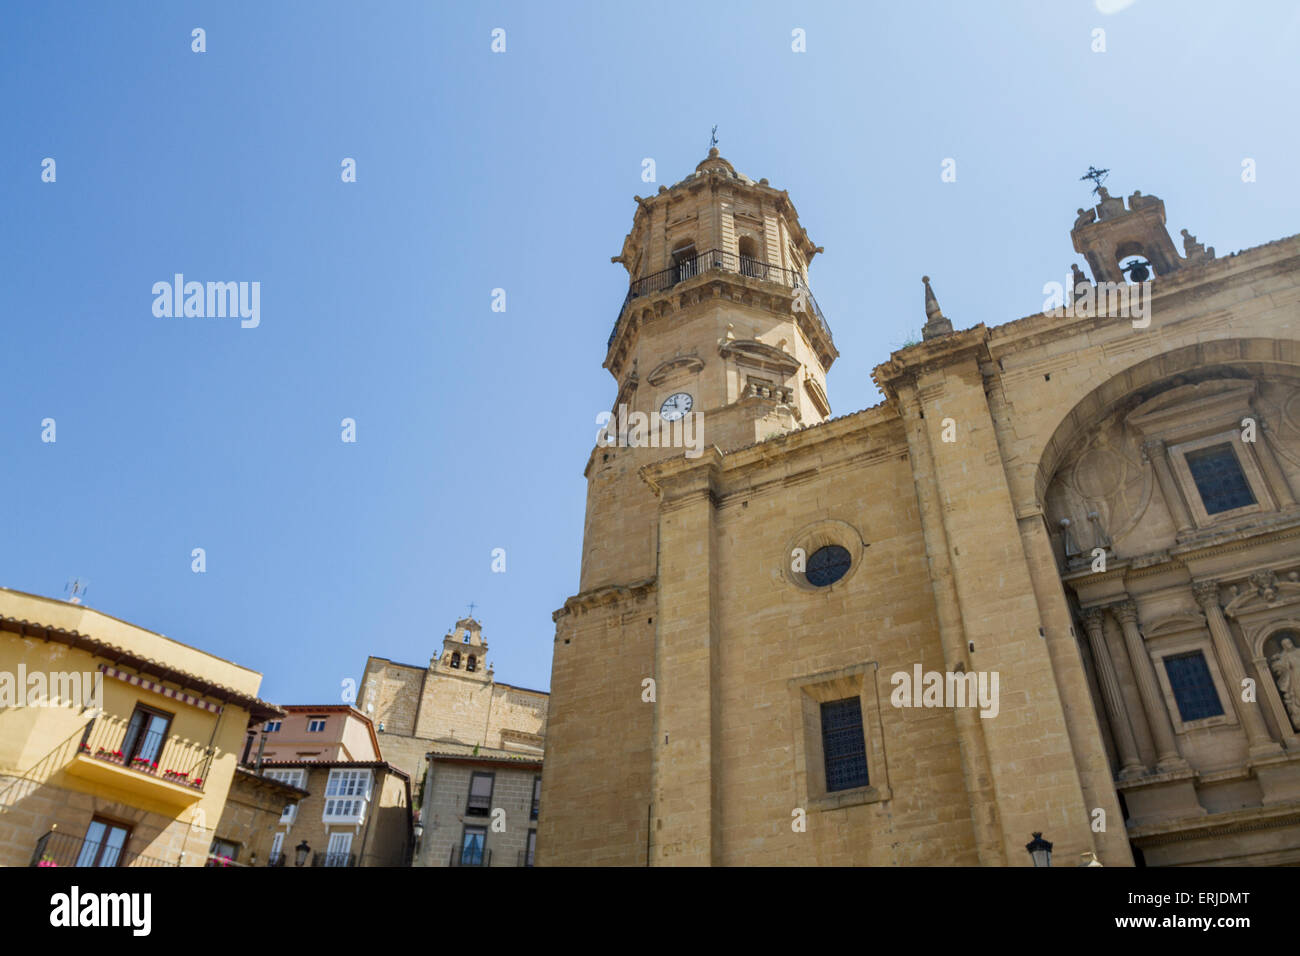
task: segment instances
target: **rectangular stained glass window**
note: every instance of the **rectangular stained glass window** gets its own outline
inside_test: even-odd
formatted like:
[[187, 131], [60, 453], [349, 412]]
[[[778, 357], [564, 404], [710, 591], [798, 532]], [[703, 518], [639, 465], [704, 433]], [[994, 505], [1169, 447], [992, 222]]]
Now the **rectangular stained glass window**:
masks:
[[1250, 488], [1232, 445], [1225, 443], [1211, 447], [1188, 452], [1184, 456], [1207, 513], [1211, 515], [1255, 504], [1256, 500]]
[[1164, 664], [1182, 721], [1189, 722], [1223, 714], [1223, 709], [1202, 652], [1195, 651], [1163, 658]]
[[827, 792], [831, 792], [866, 786], [869, 784], [860, 698], [853, 697], [833, 702], [823, 702], [820, 707]]

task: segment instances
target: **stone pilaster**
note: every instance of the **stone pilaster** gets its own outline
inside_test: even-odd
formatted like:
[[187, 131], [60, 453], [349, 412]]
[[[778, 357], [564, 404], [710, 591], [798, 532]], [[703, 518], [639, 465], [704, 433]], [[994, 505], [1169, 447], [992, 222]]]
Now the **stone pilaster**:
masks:
[[1277, 499], [1279, 506], [1283, 509], [1291, 508], [1296, 504], [1296, 500], [1272, 447], [1274, 439], [1271, 428], [1261, 420], [1257, 419], [1259, 423], [1258, 440], [1253, 445], [1257, 459], [1270, 488]]
[[1152, 465], [1163, 497], [1177, 528], [1178, 534], [1186, 533], [1194, 528], [1192, 517], [1169, 463], [1166, 445], [1162, 440], [1148, 440], [1142, 445], [1143, 452]]
[[1108, 719], [1113, 731], [1121, 763], [1120, 776], [1125, 777], [1141, 774], [1145, 770], [1140, 759], [1136, 742], [1123, 702], [1114, 665], [1107, 650], [1104, 633], [1104, 611], [1099, 608], [1090, 608], [1082, 612], [1090, 649], [1097, 669], [1097, 674]]
[[714, 561], [716, 548], [715, 505], [711, 478], [722, 457], [715, 449], [696, 465], [675, 474], [660, 487], [659, 605], [655, 661], [656, 694], [652, 770], [652, 819], [650, 860], [653, 865], [712, 865], [718, 863], [721, 850], [716, 794], [717, 736], [719, 732], [717, 586], [720, 576]]
[[[942, 507], [933, 477], [932, 452], [914, 383], [900, 384], [899, 396], [907, 431], [908, 443], [914, 466], [914, 477], [945, 666], [948, 672], [968, 671], [965, 634], [941, 515]], [[961, 751], [964, 783], [971, 806], [971, 814], [981, 866], [1006, 866], [1006, 859], [989, 761], [981, 720], [973, 708], [955, 708], [955, 717], [958, 743]]]

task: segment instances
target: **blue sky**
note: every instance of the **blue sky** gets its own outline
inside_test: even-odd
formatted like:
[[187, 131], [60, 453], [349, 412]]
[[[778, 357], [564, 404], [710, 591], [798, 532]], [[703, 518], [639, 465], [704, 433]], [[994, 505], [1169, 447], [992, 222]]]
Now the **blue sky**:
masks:
[[[722, 153], [744, 173], [789, 191], [813, 240], [824, 247], [809, 276], [842, 353], [827, 382], [836, 415], [878, 402], [869, 372], [922, 325], [922, 272], [957, 328], [1005, 322], [1040, 310], [1043, 282], [1063, 280], [1074, 260], [1068, 229], [1090, 192], [1077, 179], [1089, 165], [1110, 167], [1114, 193], [1151, 192], [1165, 200], [1172, 236], [1185, 227], [1221, 255], [1296, 233], [1300, 8], [1293, 4], [1153, 2], [1103, 14], [1092, 1], [978, 3], [342, 4], [326, 3], [7, 4], [0, 33], [0, 82], [7, 110], [0, 171], [4, 365], [0, 425], [1, 586], [59, 597], [72, 577], [89, 581], [88, 605], [264, 672], [263, 695], [281, 702], [334, 702], [369, 654], [423, 664], [474, 600], [500, 681], [548, 687], [555, 610], [577, 589], [585, 490], [582, 469], [616, 386], [600, 362], [628, 277], [610, 261], [631, 224], [634, 194], [649, 195], [695, 168], [717, 123]], [[261, 325], [245, 330], [236, 319], [154, 317], [152, 286], [180, 272], [193, 281], [260, 281]], [[356, 159], [357, 183], [340, 181], [343, 158]], [[356, 443], [340, 441], [342, 418], [356, 419]], [[191, 550], [205, 548], [207, 572], [191, 572]], [[206, 53], [191, 52], [192, 28], [206, 30]], [[492, 573], [492, 549], [506, 549], [506, 573]], [[940, 181], [943, 159], [956, 160], [957, 182]], [[640, 180], [645, 157], [656, 160], [658, 182]], [[506, 30], [506, 53], [490, 52], [495, 27]], [[492, 289], [506, 289], [506, 312], [491, 311]], [[44, 158], [56, 159], [56, 182], [41, 182]], [[57, 442], [41, 442], [44, 418], [55, 419]], [[791, 51], [793, 29], [805, 30], [807, 52]], [[1241, 182], [1245, 158], [1255, 160], [1256, 182]], [[1093, 52], [1093, 29], [1105, 29], [1105, 52]]]

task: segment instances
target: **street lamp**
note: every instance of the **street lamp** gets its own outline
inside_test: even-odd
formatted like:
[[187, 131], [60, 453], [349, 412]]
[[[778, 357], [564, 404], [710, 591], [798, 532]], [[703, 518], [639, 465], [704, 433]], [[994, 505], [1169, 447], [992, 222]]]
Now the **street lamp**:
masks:
[[1042, 832], [1034, 832], [1032, 841], [1025, 846], [1031, 856], [1035, 867], [1051, 867], [1052, 843], [1042, 839]]
[[295, 847], [295, 867], [302, 867], [305, 863], [310, 852], [310, 847], [305, 839]]

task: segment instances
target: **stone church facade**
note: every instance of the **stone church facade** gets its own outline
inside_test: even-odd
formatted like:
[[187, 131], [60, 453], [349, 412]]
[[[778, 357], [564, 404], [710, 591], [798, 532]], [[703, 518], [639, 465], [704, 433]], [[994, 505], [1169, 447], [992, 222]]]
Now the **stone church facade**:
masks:
[[[924, 341], [901, 349], [872, 374], [886, 400], [872, 408], [832, 418], [824, 378], [838, 354], [807, 279], [815, 247], [785, 192], [742, 175], [714, 150], [688, 178], [638, 203], [619, 257], [632, 279], [603, 362], [619, 386], [612, 411], [701, 416], [703, 454], [602, 438], [587, 462], [588, 500], [579, 591], [557, 612], [538, 865], [1031, 865], [1025, 846], [1035, 832], [1054, 844], [1057, 865], [1097, 859], [1105, 866], [1300, 863], [1300, 235], [1220, 258], [1184, 230], [1181, 256], [1167, 233], [1163, 202], [1139, 192], [1080, 211], [1071, 235], [1093, 278], [1077, 271], [1063, 307], [996, 326], [954, 331], [926, 279]], [[934, 675], [950, 694], [900, 696], [899, 675]], [[963, 706], [952, 690], [996, 688], [996, 707]]]
[[426, 757], [437, 748], [499, 752], [541, 761], [544, 749], [548, 706], [548, 693], [498, 682], [492, 665], [487, 658], [488, 647], [478, 620], [464, 617], [442, 638], [442, 647], [431, 656], [428, 666], [405, 664], [374, 656], [366, 659], [358, 704], [375, 724], [383, 758], [410, 775], [414, 782], [424, 779]]

